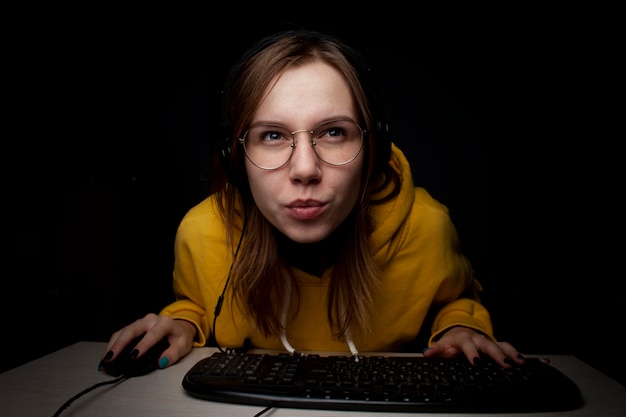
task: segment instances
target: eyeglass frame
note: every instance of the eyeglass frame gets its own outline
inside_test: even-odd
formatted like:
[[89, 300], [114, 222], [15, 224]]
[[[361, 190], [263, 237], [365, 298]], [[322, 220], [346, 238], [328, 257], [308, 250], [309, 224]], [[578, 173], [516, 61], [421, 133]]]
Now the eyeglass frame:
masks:
[[[318, 158], [325, 163], [332, 166], [343, 166], [348, 164], [355, 160], [362, 151], [365, 140], [365, 136], [368, 131], [367, 129], [363, 129], [360, 125], [350, 118], [339, 118], [321, 122], [312, 129], [302, 129], [291, 131], [290, 129], [283, 125], [272, 123], [263, 123], [256, 125], [254, 125], [246, 130], [242, 136], [238, 138], [238, 142], [242, 145], [245, 155], [252, 164], [261, 169], [266, 170], [276, 170], [285, 166], [292, 158], [295, 148], [297, 145], [295, 134], [304, 132], [308, 132], [310, 136], [309, 142]], [[249, 156], [245, 144], [246, 138], [251, 128], [258, 126], [272, 126], [283, 129], [292, 135], [291, 151], [288, 158], [280, 165], [276, 167], [270, 168], [259, 165]], [[316, 143], [313, 135], [320, 126], [327, 124], [331, 124], [339, 121], [352, 123], [358, 128], [361, 133], [361, 143], [359, 148], [355, 155], [345, 162], [337, 163], [328, 162], [320, 156], [316, 149]]]

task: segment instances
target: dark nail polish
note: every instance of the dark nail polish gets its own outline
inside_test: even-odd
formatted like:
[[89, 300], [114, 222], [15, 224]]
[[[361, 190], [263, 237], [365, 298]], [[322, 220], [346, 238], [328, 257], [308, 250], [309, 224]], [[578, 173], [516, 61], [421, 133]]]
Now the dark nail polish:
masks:
[[511, 365], [515, 365], [514, 361], [510, 358], [508, 357], [504, 359], [504, 362], [507, 364]]
[[482, 362], [480, 357], [477, 356], [473, 358], [473, 364], [476, 365], [480, 365], [481, 363]]
[[517, 356], [518, 360], [525, 361], [525, 357], [522, 355], [520, 354]]
[[133, 359], [134, 359], [138, 356], [139, 352], [138, 349], [133, 349], [130, 354], [130, 358]]
[[108, 351], [104, 357], [103, 360], [106, 361], [110, 360], [113, 355], [113, 351]]

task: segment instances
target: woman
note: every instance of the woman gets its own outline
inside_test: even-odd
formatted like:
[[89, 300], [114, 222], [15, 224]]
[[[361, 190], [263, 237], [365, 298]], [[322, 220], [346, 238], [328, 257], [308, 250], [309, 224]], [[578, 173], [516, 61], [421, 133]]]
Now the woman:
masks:
[[523, 357], [511, 344], [495, 340], [489, 315], [478, 299], [480, 288], [469, 262], [460, 251], [457, 234], [445, 206], [434, 200], [423, 188], [414, 186], [407, 159], [391, 140], [379, 100], [362, 58], [354, 50], [332, 37], [309, 31], [291, 31], [265, 38], [233, 67], [224, 91], [225, 124], [228, 137], [220, 154], [222, 174], [214, 176], [215, 191], [186, 214], [179, 227], [175, 243], [174, 288], [176, 300], [157, 315], [152, 313], [112, 334], [103, 361], [113, 360], [133, 339], [145, 333], [132, 355], [138, 357], [164, 337], [171, 346], [160, 356], [160, 368], [173, 364], [193, 348], [212, 344], [222, 348], [252, 347], [296, 351], [349, 351], [355, 355], [360, 352], [401, 350], [426, 331], [429, 337], [425, 356], [465, 356], [474, 364], [487, 354], [504, 367], [523, 362]]

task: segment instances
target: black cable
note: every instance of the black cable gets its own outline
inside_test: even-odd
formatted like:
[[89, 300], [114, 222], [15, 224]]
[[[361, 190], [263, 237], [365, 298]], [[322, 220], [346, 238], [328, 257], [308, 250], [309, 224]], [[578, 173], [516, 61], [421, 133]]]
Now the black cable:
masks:
[[85, 394], [101, 386], [118, 383], [126, 379], [126, 376], [123, 375], [115, 379], [98, 383], [91, 386], [82, 391], [71, 398], [67, 401], [54, 413], [53, 417], [58, 417], [61, 413], [63, 411], [71, 405], [71, 403]]
[[243, 238], [246, 228], [246, 218], [245, 207], [244, 205], [243, 220], [242, 229], [241, 233], [230, 267], [228, 275], [221, 294], [218, 298], [214, 311], [213, 325], [212, 332], [212, 338], [215, 345], [220, 352], [225, 353], [224, 349], [220, 345], [217, 340], [216, 331], [216, 321], [221, 311], [222, 306], [224, 299], [225, 293], [227, 289], [231, 276], [233, 267], [241, 246]]
[[[57, 417], [66, 409], [77, 399], [91, 391], [99, 387], [106, 385], [115, 384], [128, 378], [123, 375], [115, 379], [108, 381], [97, 383], [87, 388], [74, 396], [68, 400], [54, 413], [53, 417]], [[253, 416], [255, 417], [259, 417], [261, 416], [273, 408], [273, 406], [271, 405], [265, 408], [258, 413]]]
[[254, 417], [259, 417], [264, 414], [268, 411], [272, 409], [274, 407], [271, 405], [269, 406], [268, 406], [264, 409], [258, 413], [253, 416]]

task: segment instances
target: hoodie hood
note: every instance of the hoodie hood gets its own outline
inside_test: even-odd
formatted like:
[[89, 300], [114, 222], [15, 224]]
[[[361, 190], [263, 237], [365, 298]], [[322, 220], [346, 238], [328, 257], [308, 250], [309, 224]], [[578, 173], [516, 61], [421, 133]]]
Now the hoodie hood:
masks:
[[[370, 251], [378, 259], [378, 254], [382, 251], [386, 253], [392, 248], [389, 247], [392, 242], [394, 237], [410, 215], [415, 195], [415, 189], [410, 166], [408, 160], [402, 151], [393, 143], [390, 161], [391, 166], [400, 174], [401, 182], [401, 186], [399, 194], [395, 197], [381, 204], [372, 204], [370, 207], [370, 212], [376, 225], [375, 230], [371, 236], [370, 247]], [[389, 184], [381, 194], [389, 193], [393, 184]]]

